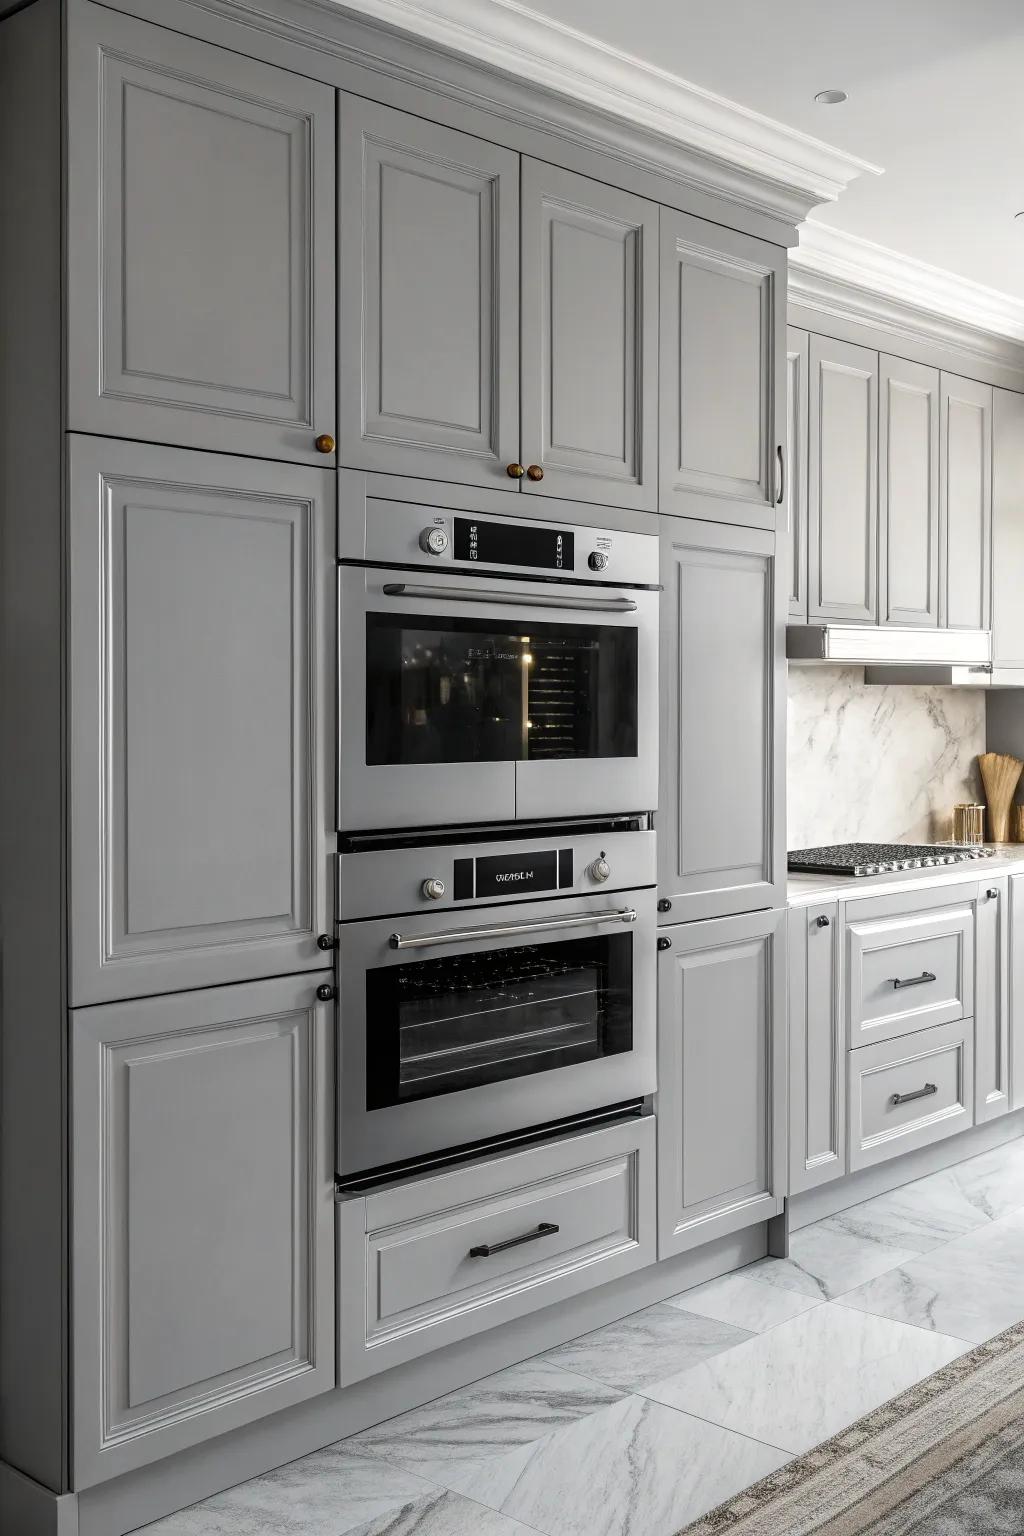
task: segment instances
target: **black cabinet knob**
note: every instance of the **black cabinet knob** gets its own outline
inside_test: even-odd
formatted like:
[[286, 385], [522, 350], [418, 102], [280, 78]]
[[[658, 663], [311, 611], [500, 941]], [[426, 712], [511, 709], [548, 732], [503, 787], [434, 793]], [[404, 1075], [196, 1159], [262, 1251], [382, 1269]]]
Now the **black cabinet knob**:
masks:
[[817, 917], [816, 921], [818, 928], [827, 928], [830, 924], [830, 918], [826, 915], [822, 914]]
[[672, 908], [672, 903], [670, 899], [662, 898], [657, 901], [657, 908], [658, 912], [665, 913], [669, 912]]
[[657, 939], [657, 947], [659, 951], [671, 949], [672, 941], [669, 937], [662, 936]]
[[316, 941], [318, 949], [322, 951], [331, 951], [337, 946], [332, 935], [325, 933], [321, 933], [318, 937]]
[[336, 990], [334, 986], [328, 983], [323, 983], [316, 988], [316, 998], [323, 1003], [334, 999], [336, 995]]

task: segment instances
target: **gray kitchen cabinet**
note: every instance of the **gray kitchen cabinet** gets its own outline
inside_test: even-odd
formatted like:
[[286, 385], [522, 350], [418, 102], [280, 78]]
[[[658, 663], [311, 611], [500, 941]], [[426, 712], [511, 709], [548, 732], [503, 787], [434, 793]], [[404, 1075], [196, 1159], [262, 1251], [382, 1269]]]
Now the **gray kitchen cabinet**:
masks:
[[786, 398], [785, 316], [786, 310], [786, 252], [780, 248], [663, 207], [661, 217], [660, 511], [706, 520], [773, 529], [783, 524], [777, 504], [781, 500], [785, 423], [777, 417]]
[[1014, 1111], [1024, 1107], [1024, 873], [1012, 875], [1009, 879], [1009, 903], [1007, 949], [1008, 969], [1008, 1025], [1010, 1108]]
[[660, 903], [665, 922], [710, 917], [784, 904], [786, 875], [784, 738], [786, 701], [784, 643], [786, 598], [785, 537], [761, 530], [735, 528], [665, 516], [660, 520], [662, 569], [660, 695], [661, 758], [657, 823]]
[[331, 963], [316, 937], [333, 932], [334, 781], [335, 477], [330, 471], [72, 435], [70, 440], [69, 557], [71, 965], [70, 993], [73, 1006], [307, 970]]
[[334, 1385], [333, 1146], [330, 1107], [333, 1006], [316, 1000], [316, 973], [79, 1010], [71, 1015], [74, 1486], [81, 1489], [328, 1390]]
[[881, 623], [934, 627], [939, 621], [939, 371], [917, 363], [883, 354], [879, 358], [878, 493], [879, 541], [879, 615]]
[[874, 623], [878, 617], [877, 564], [877, 414], [878, 354], [870, 349], [812, 334], [809, 354], [808, 614], [809, 618]]
[[522, 491], [657, 511], [658, 267], [658, 206], [627, 193], [528, 157], [522, 161], [521, 210], [521, 462], [528, 470], [519, 483]]
[[982, 880], [979, 885], [976, 912], [975, 1092], [974, 1118], [976, 1125], [1005, 1113], [1010, 1107], [1009, 979], [1010, 925], [1009, 877], [1003, 875]]
[[993, 535], [992, 586], [992, 625], [993, 667], [1024, 669], [1024, 603], [1020, 600], [1024, 587], [1024, 394], [996, 388], [993, 393], [992, 436], [992, 513]]
[[341, 94], [339, 98], [339, 461], [347, 466], [517, 489], [505, 468], [519, 458], [519, 155], [507, 149], [377, 103]]
[[838, 985], [840, 931], [838, 902], [792, 907], [789, 912], [789, 1035], [790, 1193], [796, 1194], [846, 1174], [846, 1048]]
[[941, 378], [940, 497], [940, 624], [948, 628], [988, 629], [991, 609], [992, 493], [991, 474], [993, 387], [943, 372]]
[[658, 1177], [658, 1253], [662, 1259], [779, 1214], [786, 1191], [786, 1134], [785, 909], [662, 929], [659, 954]]
[[789, 615], [792, 620], [807, 620], [807, 517], [809, 332], [791, 326], [787, 328], [787, 447], [785, 457], [785, 480], [783, 502], [790, 541], [789, 560], [790, 578]]
[[67, 344], [68, 424], [73, 430], [281, 459], [323, 463], [316, 437], [335, 433], [334, 206], [335, 92], [325, 85], [85, 1], [68, 7], [67, 122]]

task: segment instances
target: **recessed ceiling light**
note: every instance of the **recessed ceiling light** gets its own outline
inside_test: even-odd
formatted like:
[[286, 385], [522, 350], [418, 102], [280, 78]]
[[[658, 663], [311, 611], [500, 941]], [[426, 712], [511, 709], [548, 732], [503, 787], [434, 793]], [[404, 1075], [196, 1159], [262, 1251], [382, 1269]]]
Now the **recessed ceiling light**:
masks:
[[820, 104], [831, 105], [840, 104], [844, 102], [848, 99], [846, 92], [839, 89], [826, 89], [815, 94], [814, 101]]

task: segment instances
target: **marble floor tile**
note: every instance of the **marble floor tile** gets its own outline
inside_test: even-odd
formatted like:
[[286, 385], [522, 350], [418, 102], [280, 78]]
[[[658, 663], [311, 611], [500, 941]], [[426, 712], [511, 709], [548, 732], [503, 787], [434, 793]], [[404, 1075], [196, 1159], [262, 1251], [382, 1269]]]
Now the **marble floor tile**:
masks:
[[812, 1309], [696, 1367], [645, 1389], [646, 1396], [793, 1453], [806, 1451], [945, 1364], [969, 1347], [965, 1341], [877, 1317], [870, 1318], [834, 1303]]
[[441, 1490], [426, 1479], [341, 1446], [318, 1452], [235, 1487], [145, 1527], [144, 1536], [340, 1536], [365, 1526], [367, 1522], [438, 1494]]
[[821, 1303], [821, 1299], [765, 1282], [744, 1269], [703, 1284], [669, 1299], [666, 1304], [734, 1325], [752, 1333], [762, 1333]]
[[990, 1220], [996, 1220], [1024, 1207], [1024, 1141], [1016, 1140], [947, 1169], [933, 1177], [951, 1182], [965, 1200]]
[[979, 1204], [971, 1200], [948, 1169], [847, 1209], [828, 1219], [829, 1227], [853, 1237], [900, 1249], [923, 1253], [987, 1225], [991, 1218]]
[[783, 1466], [789, 1458], [782, 1452], [633, 1394], [606, 1409], [478, 1469], [463, 1491], [547, 1536], [670, 1536], [727, 1497]]
[[561, 1367], [626, 1391], [638, 1391], [646, 1384], [696, 1364], [751, 1337], [751, 1331], [702, 1315], [695, 1315], [676, 1306], [656, 1304], [550, 1351], [546, 1358]]
[[566, 1370], [540, 1357], [511, 1367], [369, 1429], [343, 1443], [450, 1487], [454, 1467], [470, 1467], [508, 1452], [511, 1447], [530, 1444], [557, 1427], [579, 1420], [619, 1400], [625, 1392]]
[[856, 1234], [846, 1230], [839, 1217], [832, 1217], [796, 1232], [790, 1239], [790, 1256], [786, 1259], [763, 1258], [748, 1267], [748, 1273], [757, 1280], [821, 1300], [831, 1300], [848, 1290], [914, 1257], [916, 1250], [879, 1237]]
[[980, 1343], [1024, 1318], [1024, 1213], [1017, 1213], [917, 1258], [841, 1296], [842, 1307], [849, 1308]]
[[440, 1489], [422, 1499], [406, 1504], [397, 1510], [374, 1519], [352, 1532], [348, 1536], [537, 1536], [518, 1522], [488, 1507], [447, 1490]]

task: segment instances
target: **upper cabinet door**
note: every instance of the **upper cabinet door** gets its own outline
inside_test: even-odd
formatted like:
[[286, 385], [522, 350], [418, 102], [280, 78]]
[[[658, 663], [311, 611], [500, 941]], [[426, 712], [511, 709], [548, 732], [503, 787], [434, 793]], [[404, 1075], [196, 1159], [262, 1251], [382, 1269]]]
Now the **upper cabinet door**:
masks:
[[80, 2], [68, 10], [68, 425], [74, 430], [282, 459], [324, 463], [314, 440], [335, 433], [334, 202], [335, 92], [328, 87], [100, 6]]
[[71, 1000], [74, 1006], [312, 969], [332, 963], [315, 940], [333, 930], [334, 760], [334, 472], [109, 440], [72, 437], [70, 468]]
[[807, 620], [807, 512], [808, 422], [808, 394], [809, 332], [793, 327], [787, 327], [787, 448], [785, 458], [785, 483], [783, 489], [783, 504], [790, 541], [788, 568], [790, 573], [789, 616], [796, 620]]
[[993, 387], [945, 373], [941, 375], [940, 530], [940, 623], [949, 628], [987, 629], [991, 618], [991, 529], [992, 495], [991, 476]]
[[661, 359], [660, 510], [708, 520], [774, 529], [782, 521], [775, 504], [780, 495], [784, 423], [776, 420], [786, 398], [785, 364], [786, 252], [780, 248], [668, 209], [661, 209]]
[[634, 196], [529, 158], [522, 165], [521, 453], [527, 473], [520, 482], [523, 491], [653, 511], [657, 509], [657, 435], [658, 207]]
[[993, 502], [993, 662], [996, 667], [1024, 668], [1024, 604], [1020, 601], [1024, 586], [1024, 394], [998, 389], [994, 391], [993, 414], [992, 489]]
[[518, 156], [509, 150], [366, 100], [342, 95], [339, 99], [339, 460], [347, 466], [516, 489], [505, 467], [519, 458], [518, 319]]
[[809, 557], [808, 612], [810, 619], [877, 622], [877, 410], [878, 354], [869, 349], [813, 334], [810, 343], [809, 460], [808, 528]]
[[882, 354], [879, 371], [879, 609], [881, 623], [936, 626], [939, 619], [939, 372], [916, 363]]

